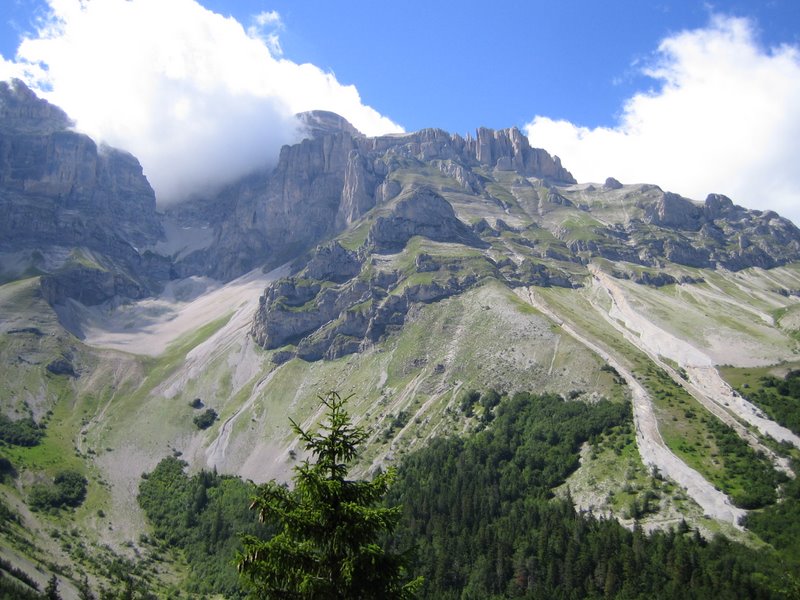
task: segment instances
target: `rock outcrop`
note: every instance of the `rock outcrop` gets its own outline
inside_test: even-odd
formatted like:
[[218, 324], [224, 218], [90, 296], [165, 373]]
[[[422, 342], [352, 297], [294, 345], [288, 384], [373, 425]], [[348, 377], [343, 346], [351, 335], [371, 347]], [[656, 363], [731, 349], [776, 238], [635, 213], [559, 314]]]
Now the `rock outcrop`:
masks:
[[99, 147], [87, 136], [71, 130], [69, 120], [63, 111], [38, 98], [19, 81], [0, 84], [0, 215], [0, 252], [34, 251], [39, 258], [36, 268], [62, 281], [72, 278], [76, 284], [65, 286], [51, 281], [49, 296], [55, 300], [54, 290], [76, 290], [85, 272], [77, 271], [70, 275], [70, 264], [61, 260], [73, 248], [83, 248], [102, 257], [122, 278], [136, 282], [133, 286], [111, 286], [123, 291], [135, 291], [133, 298], [146, 294], [158, 278], [158, 274], [146, 271], [148, 261], [139, 250], [158, 241], [163, 235], [154, 195], [138, 161], [130, 154], [104, 146]]
[[468, 137], [466, 144], [468, 150], [480, 164], [501, 170], [515, 171], [521, 175], [539, 177], [563, 183], [577, 183], [570, 172], [563, 168], [558, 157], [553, 157], [543, 150], [531, 147], [527, 138], [516, 128], [501, 130], [497, 131], [485, 128], [478, 128], [475, 138]]
[[353, 137], [363, 137], [363, 135], [348, 121], [343, 117], [331, 111], [319, 110], [313, 110], [297, 114], [296, 116], [302, 127], [310, 138], [314, 138], [341, 133], [346, 133]]
[[667, 228], [690, 231], [696, 231], [700, 229], [702, 223], [703, 213], [702, 209], [689, 200], [670, 192], [662, 193], [657, 201], [643, 204], [645, 223]]
[[355, 138], [346, 132], [331, 134], [324, 134], [281, 149], [277, 166], [272, 170], [263, 169], [222, 190], [217, 196], [215, 203], [234, 207], [223, 222], [217, 224], [213, 243], [209, 248], [190, 254], [177, 265], [182, 274], [206, 274], [222, 280], [229, 280], [259, 266], [277, 266], [302, 254], [336, 231], [336, 216], [341, 206], [347, 166], [351, 153], [355, 148]]
[[115, 235], [134, 246], [144, 246], [156, 242], [163, 234], [156, 208], [155, 197], [138, 161], [130, 154], [107, 147], [98, 147], [88, 136], [69, 130], [69, 121], [63, 112], [38, 98], [20, 82], [0, 83], [0, 109], [2, 113], [0, 136], [0, 206], [6, 218], [0, 223], [0, 239], [8, 245], [36, 243], [46, 238], [51, 244], [87, 246], [102, 250], [108, 238]]
[[452, 242], [477, 247], [488, 246], [471, 229], [458, 219], [451, 205], [440, 195], [428, 188], [416, 188], [408, 196], [397, 202], [389, 216], [377, 218], [370, 230], [366, 245], [379, 252], [395, 252], [401, 250], [412, 237], [418, 235], [440, 242]]
[[[370, 253], [399, 253], [414, 236], [480, 251], [504, 252], [507, 241], [523, 250], [500, 273], [508, 285], [575, 285], [573, 278], [543, 264], [549, 261], [582, 266], [598, 257], [658, 269], [669, 263], [700, 268], [771, 268], [800, 258], [800, 229], [772, 212], [749, 211], [714, 193], [701, 204], [651, 185], [626, 186], [610, 176], [599, 190], [593, 186], [571, 187], [575, 180], [557, 158], [531, 146], [519, 129], [481, 129], [465, 137], [430, 128], [413, 133], [366, 137], [338, 114], [315, 110], [297, 116], [308, 138], [283, 148], [274, 169], [267, 165], [220, 190], [169, 209], [166, 218], [156, 212], [155, 197], [137, 160], [127, 153], [97, 145], [91, 139], [72, 130], [68, 116], [17, 82], [0, 86], [0, 252], [25, 257], [19, 272], [34, 269], [44, 273], [44, 295], [54, 303], [70, 296], [90, 305], [119, 296], [139, 298], [150, 294], [169, 278], [200, 274], [227, 281], [258, 267], [269, 268], [300, 259], [308, 280], [346, 286], [362, 272]], [[162, 218], [174, 229], [206, 229], [200, 239], [165, 257], [154, 251], [164, 236]], [[437, 259], [417, 257], [419, 273], [439, 273]], [[345, 244], [322, 243], [353, 227], [363, 228]], [[428, 291], [455, 288], [438, 275]], [[343, 320], [347, 331], [358, 329], [359, 318], [351, 316]], [[668, 279], [647, 277], [640, 282], [658, 286]], [[286, 317], [295, 332], [303, 316]]]
[[[532, 148], [523, 134], [516, 129], [496, 131], [484, 128], [465, 138], [436, 129], [426, 129], [411, 134], [365, 137], [342, 118], [322, 110], [300, 115], [309, 130], [310, 138], [282, 149], [276, 169], [255, 173], [222, 190], [214, 200], [205, 203], [206, 209], [225, 216], [216, 224], [215, 241], [210, 247], [181, 258], [176, 268], [181, 275], [206, 274], [225, 280], [231, 279], [259, 265], [274, 267], [307, 251], [320, 241], [345, 229], [373, 209], [394, 199], [403, 191], [403, 185], [391, 176], [396, 170], [409, 167], [407, 161], [429, 163], [470, 194], [483, 194], [481, 178], [471, 171], [476, 167], [517, 171], [521, 176], [541, 178], [551, 182], [573, 183], [574, 179], [557, 158], [540, 149]], [[214, 205], [234, 207], [230, 211], [212, 210]]]
[[342, 283], [356, 276], [361, 271], [361, 262], [357, 253], [343, 248], [337, 241], [318, 247], [305, 267], [307, 276], [313, 279]]
[[256, 342], [266, 349], [286, 348], [272, 356], [274, 361], [283, 362], [295, 357], [310, 361], [325, 359], [331, 360], [357, 351], [380, 340], [389, 332], [402, 327], [410, 307], [416, 304], [434, 302], [459, 293], [475, 284], [477, 278], [452, 276], [444, 280], [408, 285], [400, 289], [401, 278], [395, 273], [382, 273], [368, 280], [356, 278], [335, 287], [301, 277], [286, 278], [271, 284], [261, 298], [250, 332]]

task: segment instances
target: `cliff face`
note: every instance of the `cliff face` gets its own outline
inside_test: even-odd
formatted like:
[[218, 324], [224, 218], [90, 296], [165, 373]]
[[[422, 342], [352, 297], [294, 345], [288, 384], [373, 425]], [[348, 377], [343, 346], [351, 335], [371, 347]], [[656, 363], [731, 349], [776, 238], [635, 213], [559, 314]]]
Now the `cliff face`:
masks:
[[311, 136], [298, 144], [283, 147], [276, 169], [251, 175], [221, 191], [209, 205], [231, 207], [228, 217], [216, 225], [215, 241], [212, 246], [189, 256], [177, 267], [182, 274], [205, 273], [226, 280], [237, 276], [259, 265], [276, 266], [309, 250], [322, 240], [342, 231], [373, 209], [397, 196], [403, 186], [392, 174], [414, 165], [421, 167], [432, 164], [444, 174], [455, 179], [473, 193], [483, 193], [481, 179], [472, 172], [478, 167], [515, 172], [522, 176], [539, 178], [558, 183], [575, 183], [572, 175], [544, 150], [531, 148], [526, 137], [516, 129], [497, 131], [482, 128], [465, 138], [436, 129], [427, 129], [415, 133], [368, 138], [356, 131], [347, 121], [331, 113], [316, 111], [300, 115]]
[[261, 265], [276, 266], [294, 258], [335, 232], [336, 217], [343, 202], [348, 161], [355, 147], [355, 140], [347, 131], [304, 140], [299, 144], [282, 147], [278, 163], [274, 170], [255, 173], [224, 189], [208, 205], [229, 206], [229, 212], [222, 222], [215, 223], [215, 238], [211, 247], [191, 254], [177, 266], [182, 274], [202, 273], [224, 280], [229, 280]]
[[[157, 212], [155, 196], [136, 158], [124, 152], [98, 145], [88, 137], [72, 131], [68, 117], [18, 82], [0, 85], [0, 255], [16, 258], [0, 262], [0, 280], [31, 271], [45, 274], [46, 297], [55, 303], [70, 296], [94, 304], [118, 296], [137, 298], [153, 293], [169, 278], [204, 274], [227, 282], [257, 267], [271, 268], [298, 259], [299, 268], [316, 247], [341, 235], [351, 236], [350, 249], [358, 248], [360, 265], [366, 255], [400, 253], [415, 236], [483, 252], [509, 237], [534, 259], [584, 265], [596, 257], [656, 268], [669, 264], [737, 270], [753, 266], [771, 268], [800, 258], [800, 230], [773, 212], [747, 211], [723, 196], [712, 195], [702, 204], [652, 186], [626, 186], [610, 177], [602, 187], [578, 186], [558, 158], [532, 146], [517, 128], [496, 131], [484, 128], [464, 137], [433, 128], [407, 134], [366, 137], [339, 115], [318, 110], [298, 116], [310, 137], [282, 149], [276, 167], [258, 170], [219, 191], [172, 208], [167, 216], [172, 232], [185, 238], [174, 243], [163, 242], [165, 217]], [[549, 281], [569, 285], [570, 277], [526, 263], [506, 273], [508, 281]], [[639, 277], [643, 281], [671, 281], [669, 277], [653, 274]], [[184, 230], [193, 228], [196, 235], [190, 243]], [[3, 272], [16, 260], [16, 273]], [[509, 253], [506, 245], [495, 252]]]
[[[107, 147], [99, 147], [88, 136], [71, 131], [69, 119], [61, 110], [38, 98], [20, 82], [0, 83], [0, 215], [0, 252], [16, 252], [35, 251], [40, 258], [35, 267], [48, 273], [59, 268], [63, 279], [69, 249], [79, 247], [99, 256], [105, 270], [126, 272], [126, 278], [153, 279], [152, 261], [143, 257], [137, 249], [154, 243], [164, 235], [156, 209], [155, 196], [137, 159], [127, 153]], [[134, 298], [146, 294], [149, 285], [141, 281], [135, 287]]]
[[97, 146], [89, 137], [69, 130], [69, 121], [62, 111], [37, 98], [22, 83], [0, 83], [0, 190], [0, 208], [7, 217], [0, 224], [0, 239], [9, 244], [33, 243], [45, 237], [53, 244], [90, 246], [101, 250], [109, 236], [117, 236], [123, 241], [142, 246], [157, 241], [163, 233], [156, 210], [154, 192], [144, 176], [139, 162], [132, 155], [110, 148]]

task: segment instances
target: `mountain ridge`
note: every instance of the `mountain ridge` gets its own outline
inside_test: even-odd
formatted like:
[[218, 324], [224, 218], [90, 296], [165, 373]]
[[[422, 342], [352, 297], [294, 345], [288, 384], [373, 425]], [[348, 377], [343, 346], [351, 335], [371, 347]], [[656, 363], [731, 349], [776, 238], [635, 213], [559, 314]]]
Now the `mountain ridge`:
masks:
[[[38, 211], [48, 218], [19, 218], [0, 249], [0, 374], [7, 383], [0, 392], [0, 412], [11, 420], [33, 419], [45, 432], [38, 447], [0, 446], [21, 476], [0, 488], [1, 495], [31, 524], [28, 542], [72, 565], [81, 560], [42, 534], [53, 522], [78, 523], [86, 540], [132, 555], [149, 552], [139, 538], [146, 526], [134, 495], [140, 477], [167, 455], [182, 456], [193, 470], [207, 468], [260, 481], [275, 477], [285, 481], [303, 455], [286, 417], [309, 429], [320, 417], [315, 395], [331, 388], [354, 394], [351, 414], [370, 434], [356, 474], [368, 476], [443, 435], [465, 435], [489, 426], [491, 415], [464, 402], [471, 390], [553, 392], [573, 401], [594, 402], [602, 397], [632, 405], [631, 438], [617, 453], [585, 448], [572, 480], [574, 505], [634, 526], [619, 506], [642, 499], [654, 472], [672, 482], [642, 521], [649, 527], [670, 527], [685, 519], [708, 535], [719, 532], [757, 544], [738, 519], [753, 507], [738, 457], [762, 472], [787, 473], [800, 448], [800, 432], [735, 391], [720, 366], [780, 376], [800, 365], [800, 229], [771, 211], [750, 211], [715, 193], [698, 203], [650, 184], [577, 183], [556, 158], [531, 146], [518, 130], [480, 130], [465, 138], [435, 129], [375, 138], [363, 136], [332, 112], [306, 114], [310, 138], [283, 148], [277, 165], [158, 213], [154, 195], [133, 156], [102, 148], [70, 129], [64, 115], [24, 90], [6, 86], [0, 93], [18, 102], [0, 129], [0, 146], [10, 158], [0, 169], [0, 203], [11, 211]], [[87, 505], [58, 518], [30, 513], [26, 507], [30, 488], [63, 462], [89, 478]], [[198, 402], [219, 417], [204, 430], [194, 424]], [[146, 216], [112, 208], [132, 197]]]

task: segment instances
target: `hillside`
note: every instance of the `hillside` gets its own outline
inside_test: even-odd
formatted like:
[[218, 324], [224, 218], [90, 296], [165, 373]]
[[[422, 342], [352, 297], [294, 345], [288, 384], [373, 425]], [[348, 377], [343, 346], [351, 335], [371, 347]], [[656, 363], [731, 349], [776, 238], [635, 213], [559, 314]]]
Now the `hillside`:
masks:
[[[372, 433], [356, 472], [363, 475], [401, 462], [436, 439], [473, 434], [490, 426], [484, 410], [464, 403], [470, 391], [555, 393], [577, 402], [595, 404], [602, 398], [632, 406], [632, 434], [604, 446], [584, 444], [580, 465], [554, 493], [571, 498], [577, 508], [654, 530], [686, 522], [707, 535], [721, 532], [757, 547], [765, 543], [741, 524], [747, 512], [775, 505], [800, 449], [800, 432], [791, 415], [743, 395], [759, 374], [782, 377], [800, 364], [800, 229], [774, 213], [747, 210], [716, 194], [699, 203], [650, 184], [577, 183], [556, 157], [532, 147], [518, 130], [481, 130], [466, 138], [437, 130], [369, 139], [330, 113], [305, 115], [310, 137], [283, 149], [278, 165], [160, 212], [136, 160], [70, 131], [65, 118], [19, 87], [2, 88], [0, 146], [8, 157], [0, 183], [0, 201], [17, 220], [0, 244], [0, 409], [8, 429], [19, 432], [34, 423], [36, 443], [24, 444], [6, 434], [0, 453], [15, 475], [3, 475], [0, 500], [20, 521], [1, 532], [0, 556], [43, 563], [78, 582], [83, 570], [95, 584], [110, 581], [102, 561], [137, 559], [146, 578], [166, 587], [187, 568], [176, 555], [153, 561], [153, 550], [141, 539], [149, 529], [136, 498], [140, 478], [168, 455], [188, 461], [190, 472], [211, 468], [258, 482], [287, 479], [303, 454], [289, 428], [289, 417], [307, 429], [320, 418], [317, 395], [331, 389], [354, 395], [348, 410]], [[30, 511], [31, 490], [66, 468], [82, 474], [88, 481], [83, 504], [72, 510]], [[93, 179], [74, 167], [89, 163], [102, 175], [112, 157], [124, 162], [115, 175]], [[211, 408], [219, 418], [200, 429], [194, 418]], [[648, 495], [656, 475], [667, 481], [654, 503]], [[629, 507], [648, 496], [648, 510], [634, 516]], [[31, 149], [24, 160], [14, 153], [23, 138]], [[122, 173], [129, 187], [104, 184]], [[81, 148], [65, 157], [63, 143]], [[22, 102], [37, 110], [10, 110]]]

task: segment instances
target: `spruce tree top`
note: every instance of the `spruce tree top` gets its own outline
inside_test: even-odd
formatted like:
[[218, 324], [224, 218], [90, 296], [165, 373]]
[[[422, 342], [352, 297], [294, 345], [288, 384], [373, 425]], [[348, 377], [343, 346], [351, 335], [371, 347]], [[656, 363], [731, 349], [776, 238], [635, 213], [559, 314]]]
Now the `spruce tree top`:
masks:
[[326, 408], [326, 419], [317, 433], [308, 433], [291, 420], [293, 429], [304, 443], [311, 456], [295, 468], [292, 490], [271, 481], [261, 486], [250, 508], [258, 511], [260, 521], [276, 525], [277, 535], [266, 541], [249, 536], [243, 537], [244, 547], [238, 562], [239, 571], [251, 584], [253, 598], [330, 599], [375, 599], [412, 598], [421, 581], [406, 582], [406, 555], [387, 553], [379, 544], [382, 537], [395, 529], [400, 508], [379, 506], [394, 476], [393, 470], [379, 474], [371, 481], [347, 479], [348, 465], [357, 457], [359, 446], [368, 438], [363, 428], [354, 426], [344, 406], [349, 397], [344, 399], [335, 391], [319, 398]]

